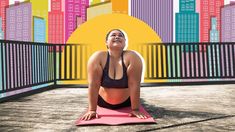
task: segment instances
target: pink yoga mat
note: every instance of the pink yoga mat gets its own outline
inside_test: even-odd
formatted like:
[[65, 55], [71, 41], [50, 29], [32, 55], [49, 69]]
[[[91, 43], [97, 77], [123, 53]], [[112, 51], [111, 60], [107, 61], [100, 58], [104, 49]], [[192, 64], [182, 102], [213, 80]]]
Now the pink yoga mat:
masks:
[[131, 124], [138, 124], [143, 123], [141, 124], [152, 123], [156, 123], [156, 122], [142, 106], [140, 106], [140, 111], [144, 113], [148, 118], [146, 119], [140, 119], [136, 117], [131, 117], [128, 115], [131, 111], [131, 108], [129, 107], [119, 109], [115, 110], [107, 109], [108, 108], [97, 107], [97, 112], [99, 116], [99, 118], [95, 118], [91, 120], [86, 121], [82, 120], [80, 120], [80, 118], [76, 121], [76, 125], [80, 126], [81, 125], [114, 125]]

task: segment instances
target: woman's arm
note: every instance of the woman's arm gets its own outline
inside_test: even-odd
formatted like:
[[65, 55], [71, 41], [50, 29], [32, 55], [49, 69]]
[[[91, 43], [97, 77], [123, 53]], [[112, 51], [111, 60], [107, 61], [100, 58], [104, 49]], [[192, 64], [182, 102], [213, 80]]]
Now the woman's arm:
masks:
[[88, 111], [82, 118], [82, 119], [87, 120], [89, 120], [95, 116], [97, 116], [96, 112], [98, 96], [101, 80], [102, 74], [101, 57], [101, 52], [95, 52], [90, 58], [88, 62], [88, 69], [87, 67], [88, 73], [88, 100], [89, 102]]
[[127, 69], [128, 79], [128, 86], [130, 90], [130, 94], [132, 107], [132, 110], [137, 110], [139, 109], [140, 99], [140, 86], [142, 71], [142, 62], [140, 58], [134, 51], [130, 52], [129, 61], [129, 65]]
[[143, 119], [147, 118], [143, 113], [139, 112], [140, 98], [140, 86], [142, 73], [142, 69], [143, 65], [140, 56], [135, 53], [136, 52], [131, 51], [130, 53], [129, 60], [129, 65], [127, 70], [128, 78], [128, 86], [130, 90], [131, 105], [132, 111], [130, 114], [131, 116], [135, 116], [139, 118]]
[[101, 82], [102, 72], [101, 60], [100, 55], [101, 52], [95, 52], [91, 57], [88, 62], [88, 85], [89, 83], [88, 90], [89, 106], [89, 110], [92, 111], [96, 111], [98, 95], [99, 90]]

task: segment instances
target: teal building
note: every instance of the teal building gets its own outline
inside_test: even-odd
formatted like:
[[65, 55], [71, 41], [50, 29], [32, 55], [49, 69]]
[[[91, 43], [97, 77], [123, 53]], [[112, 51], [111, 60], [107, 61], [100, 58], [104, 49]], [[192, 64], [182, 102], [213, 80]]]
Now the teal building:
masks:
[[[196, 13], [196, 1], [194, 0], [179, 0], [179, 11], [175, 16], [175, 42], [178, 43], [192, 43], [199, 42], [199, 13]], [[190, 69], [189, 66], [185, 65], [184, 64], [190, 60], [186, 59], [181, 62], [178, 60], [174, 60], [175, 64], [176, 66], [177, 64], [177, 70], [175, 66], [172, 66], [173, 71], [176, 70], [178, 71], [178, 77], [180, 73], [189, 73]], [[185, 50], [182, 46], [182, 52], [179, 51], [179, 47], [176, 47], [177, 56], [185, 55], [184, 54], [186, 51], [188, 56], [189, 48], [189, 47], [187, 44], [185, 47]], [[193, 45], [191, 45], [190, 50], [190, 52], [197, 51], [198, 51], [197, 45], [196, 44], [193, 50]], [[180, 69], [180, 65], [182, 65], [183, 69]], [[192, 73], [195, 74], [195, 72]]]
[[176, 33], [175, 34], [175, 41], [178, 42], [188, 43], [193, 42], [199, 42], [199, 14], [195, 12], [196, 4], [195, 0], [179, 0], [179, 6], [180, 8], [179, 13], [176, 13], [175, 28]]

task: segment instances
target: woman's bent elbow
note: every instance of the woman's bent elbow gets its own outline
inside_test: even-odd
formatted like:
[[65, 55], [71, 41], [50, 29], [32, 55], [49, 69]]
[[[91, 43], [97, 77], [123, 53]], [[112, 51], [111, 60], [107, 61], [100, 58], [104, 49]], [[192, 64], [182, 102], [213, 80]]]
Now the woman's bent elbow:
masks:
[[140, 83], [135, 82], [133, 81], [134, 82], [129, 81], [128, 83], [128, 87], [131, 89], [135, 88], [136, 89], [140, 89]]
[[89, 84], [89, 88], [95, 89], [99, 88], [101, 83], [97, 81], [93, 81], [95, 82], [90, 82]]

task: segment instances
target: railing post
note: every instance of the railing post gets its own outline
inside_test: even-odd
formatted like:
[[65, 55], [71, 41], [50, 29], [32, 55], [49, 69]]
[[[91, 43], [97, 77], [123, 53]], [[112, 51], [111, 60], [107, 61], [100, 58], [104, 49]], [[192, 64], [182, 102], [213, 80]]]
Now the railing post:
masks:
[[57, 71], [56, 72], [57, 67], [56, 64], [57, 66], [56, 59], [56, 45], [53, 45], [53, 56], [54, 62], [53, 60], [54, 64], [54, 84], [55, 88], [57, 84], [57, 79], [56, 75]]

